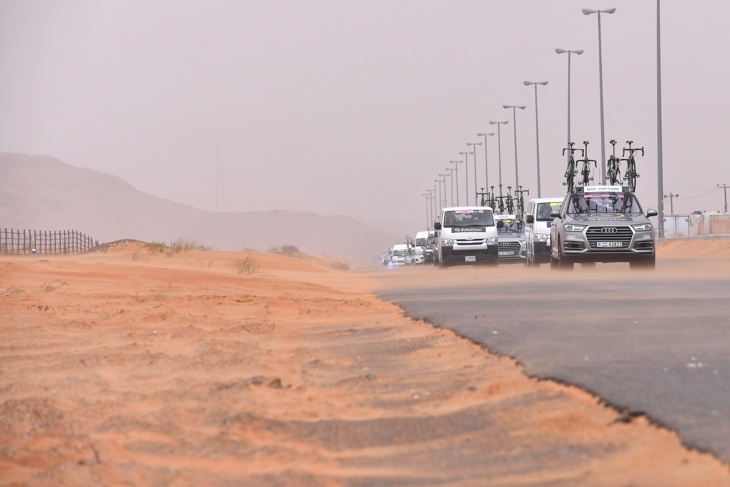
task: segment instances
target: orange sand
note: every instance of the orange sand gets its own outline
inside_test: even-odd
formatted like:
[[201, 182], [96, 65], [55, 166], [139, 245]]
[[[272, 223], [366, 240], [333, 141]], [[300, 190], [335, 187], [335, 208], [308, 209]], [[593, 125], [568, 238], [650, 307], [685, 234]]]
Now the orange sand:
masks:
[[247, 276], [234, 274], [228, 264], [241, 254], [198, 251], [167, 256], [130, 245], [115, 251], [70, 257], [0, 258], [0, 485], [394, 485], [662, 485], [730, 485], [730, 470], [710, 455], [684, 449], [675, 433], [652, 426], [646, 420], [625, 418], [581, 390], [527, 378], [512, 360], [497, 357], [448, 331], [402, 317], [400, 309], [373, 296], [369, 278], [286, 256], [253, 253], [260, 271]]

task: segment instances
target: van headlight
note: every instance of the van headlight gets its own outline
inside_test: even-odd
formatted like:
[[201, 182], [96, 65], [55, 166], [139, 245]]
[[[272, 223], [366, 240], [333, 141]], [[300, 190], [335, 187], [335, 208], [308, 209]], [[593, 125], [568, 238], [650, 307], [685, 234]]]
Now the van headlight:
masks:
[[488, 238], [487, 241], [487, 245], [497, 245], [498, 243], [498, 238], [494, 237], [496, 238]]
[[637, 225], [632, 225], [633, 229], [636, 231], [651, 231], [652, 227], [651, 223], [647, 223], [643, 224]]
[[442, 242], [442, 246], [454, 246], [454, 240], [452, 239], [442, 239], [441, 242]]
[[581, 232], [585, 229], [586, 225], [580, 225], [568, 224], [564, 226], [564, 229], [569, 232]]

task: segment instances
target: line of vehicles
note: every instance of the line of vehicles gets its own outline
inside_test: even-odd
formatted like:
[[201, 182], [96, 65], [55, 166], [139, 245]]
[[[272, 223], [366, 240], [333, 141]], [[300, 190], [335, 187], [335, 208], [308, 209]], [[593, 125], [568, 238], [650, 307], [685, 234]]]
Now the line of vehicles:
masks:
[[[632, 268], [655, 268], [656, 233], [649, 218], [658, 215], [655, 209], [643, 210], [635, 194], [636, 184], [635, 153], [644, 149], [630, 147], [633, 142], [628, 141], [629, 159], [612, 158], [606, 185], [592, 185], [591, 160], [587, 159], [587, 142], [584, 142], [583, 159], [578, 161], [573, 160], [573, 143], [569, 147], [569, 163], [565, 174], [568, 193], [562, 197], [530, 199], [525, 205], [521, 192], [516, 205], [509, 205], [514, 212], [506, 212], [499, 198], [482, 198], [482, 206], [443, 207], [432, 231], [419, 231], [414, 239], [407, 238], [406, 243], [393, 246], [383, 258], [383, 264], [389, 266], [412, 265], [431, 263], [441, 268], [460, 265], [492, 265], [519, 263], [534, 267], [548, 262], [553, 269], [572, 269], [576, 262], [584, 266], [595, 266], [596, 262], [628, 262]], [[621, 186], [619, 161], [628, 161], [624, 179], [629, 183]], [[579, 174], [576, 162], [584, 162], [576, 185], [575, 177]]]

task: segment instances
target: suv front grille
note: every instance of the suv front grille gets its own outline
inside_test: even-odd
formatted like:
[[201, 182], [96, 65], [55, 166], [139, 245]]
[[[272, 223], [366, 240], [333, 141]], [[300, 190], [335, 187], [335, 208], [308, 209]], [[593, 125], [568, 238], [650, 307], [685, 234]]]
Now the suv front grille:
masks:
[[[586, 235], [589, 245], [592, 250], [611, 251], [629, 250], [633, 234], [631, 228], [627, 226], [591, 226], [586, 230]], [[598, 242], [621, 242], [621, 247], [599, 247]], [[616, 232], [605, 233], [603, 229], [616, 229]]]
[[500, 242], [499, 245], [499, 249], [502, 250], [520, 250], [521, 246], [519, 242], [515, 241], [510, 241], [508, 242]]

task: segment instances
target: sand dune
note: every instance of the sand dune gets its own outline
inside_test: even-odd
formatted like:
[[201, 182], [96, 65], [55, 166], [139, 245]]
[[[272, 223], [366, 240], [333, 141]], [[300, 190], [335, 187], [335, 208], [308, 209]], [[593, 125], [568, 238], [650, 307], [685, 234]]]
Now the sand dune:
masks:
[[641, 418], [629, 422], [581, 390], [528, 379], [511, 359], [499, 358], [450, 332], [405, 318], [398, 307], [376, 299], [370, 290], [374, 283], [365, 275], [333, 270], [327, 263], [270, 254], [251, 254], [259, 270], [251, 275], [233, 274], [230, 265], [241, 253], [195, 251], [166, 256], [133, 244], [100, 253], [62, 258], [3, 258], [0, 262], [0, 457], [0, 485], [298, 485], [333, 485], [728, 485], [729, 470], [709, 455], [685, 450], [674, 433], [656, 428]]

